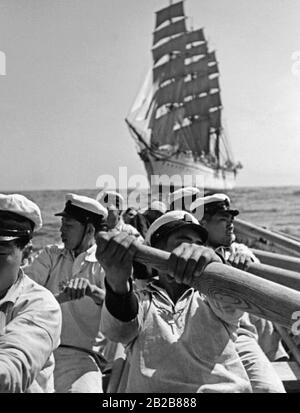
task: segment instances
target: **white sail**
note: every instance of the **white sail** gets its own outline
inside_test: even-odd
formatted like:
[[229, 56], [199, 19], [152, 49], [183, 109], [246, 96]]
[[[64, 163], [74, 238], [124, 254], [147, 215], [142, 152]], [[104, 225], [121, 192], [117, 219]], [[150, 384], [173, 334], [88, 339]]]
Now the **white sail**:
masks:
[[150, 144], [151, 135], [151, 131], [149, 125], [155, 103], [154, 98], [157, 87], [153, 84], [152, 77], [152, 72], [150, 69], [141, 88], [127, 117], [127, 121], [139, 132], [147, 144]]

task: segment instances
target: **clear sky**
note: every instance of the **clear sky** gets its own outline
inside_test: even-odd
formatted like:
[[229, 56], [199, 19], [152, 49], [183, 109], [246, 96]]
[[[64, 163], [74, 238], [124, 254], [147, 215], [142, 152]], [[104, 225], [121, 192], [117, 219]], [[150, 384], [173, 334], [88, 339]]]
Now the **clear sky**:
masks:
[[[118, 166], [128, 166], [128, 174], [143, 174], [144, 170], [124, 121], [151, 62], [150, 51], [155, 11], [169, 4], [168, 0], [0, 0], [0, 50], [6, 54], [6, 76], [0, 76], [0, 190], [23, 189], [94, 188], [99, 174], [118, 174]], [[204, 27], [211, 47], [216, 49], [220, 66], [225, 125], [236, 160], [240, 160], [245, 166], [238, 179], [238, 185], [300, 185], [300, 65], [291, 57], [297, 52], [300, 61], [300, 0], [185, 0], [186, 13], [193, 16], [193, 27]], [[291, 72], [294, 63], [299, 74]]]

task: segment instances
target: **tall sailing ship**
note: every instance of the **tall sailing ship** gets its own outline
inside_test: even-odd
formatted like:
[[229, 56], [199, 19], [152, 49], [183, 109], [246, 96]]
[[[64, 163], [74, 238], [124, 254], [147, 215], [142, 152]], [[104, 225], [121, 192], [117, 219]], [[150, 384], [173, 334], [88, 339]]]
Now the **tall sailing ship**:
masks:
[[179, 1], [156, 12], [156, 20], [152, 46], [153, 65], [126, 119], [130, 131], [137, 145], [138, 153], [144, 163], [150, 183], [155, 184], [155, 180], [164, 175], [170, 176], [173, 186], [181, 186], [185, 176], [192, 177], [190, 184], [214, 190], [228, 190], [234, 187], [238, 169], [242, 167], [240, 163], [235, 163], [231, 149], [222, 126], [222, 105], [219, 80], [219, 68], [215, 52], [209, 50], [203, 28], [195, 30], [187, 28], [187, 19], [184, 12], [184, 1]]

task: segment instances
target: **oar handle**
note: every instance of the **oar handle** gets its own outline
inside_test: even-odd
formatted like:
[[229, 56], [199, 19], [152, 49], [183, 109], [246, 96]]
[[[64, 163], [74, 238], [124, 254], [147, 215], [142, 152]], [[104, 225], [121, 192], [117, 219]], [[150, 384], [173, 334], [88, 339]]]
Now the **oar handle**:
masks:
[[[277, 323], [290, 328], [295, 322], [294, 314], [300, 310], [300, 292], [273, 282], [220, 263], [211, 263], [205, 269], [201, 275], [194, 274], [194, 281], [192, 286], [204, 294], [210, 297], [227, 303], [234, 304], [237, 308]], [[134, 260], [142, 264], [150, 266], [160, 271], [166, 271], [168, 267], [168, 259], [170, 254], [164, 251], [136, 243], [137, 250], [135, 255]], [[255, 263], [256, 270], [260, 267]]]
[[266, 280], [272, 281], [276, 283], [294, 289], [292, 290], [300, 291], [300, 273], [293, 271], [287, 270], [273, 266], [264, 264], [252, 263], [246, 271], [250, 273]]

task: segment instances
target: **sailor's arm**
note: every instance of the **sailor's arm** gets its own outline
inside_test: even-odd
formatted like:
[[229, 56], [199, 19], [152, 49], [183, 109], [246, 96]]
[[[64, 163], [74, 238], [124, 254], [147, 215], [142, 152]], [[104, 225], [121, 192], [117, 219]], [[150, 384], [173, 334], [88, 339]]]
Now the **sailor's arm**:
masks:
[[259, 263], [260, 261], [246, 245], [234, 242], [230, 247], [230, 254], [227, 260], [233, 267], [240, 269], [246, 272], [251, 264], [252, 263]]
[[36, 292], [33, 297], [33, 294], [28, 293], [28, 297], [24, 297], [19, 302], [19, 309], [12, 320], [8, 323], [0, 337], [0, 393], [21, 393], [26, 392], [45, 365], [53, 351], [58, 347], [61, 328], [61, 309], [49, 291], [45, 292]]
[[101, 324], [100, 328], [104, 335], [108, 337], [110, 340], [127, 344], [135, 338], [138, 332], [139, 326], [139, 306], [138, 299], [133, 291], [131, 278], [132, 270], [132, 259], [135, 252], [134, 239], [125, 233], [113, 234], [109, 234], [101, 235], [106, 238], [106, 242], [100, 239], [97, 240], [98, 247], [96, 255], [98, 260], [105, 270], [105, 276], [106, 294], [101, 316]]

